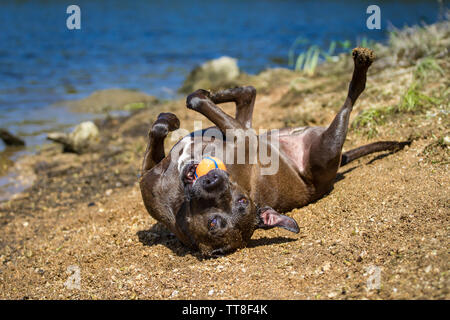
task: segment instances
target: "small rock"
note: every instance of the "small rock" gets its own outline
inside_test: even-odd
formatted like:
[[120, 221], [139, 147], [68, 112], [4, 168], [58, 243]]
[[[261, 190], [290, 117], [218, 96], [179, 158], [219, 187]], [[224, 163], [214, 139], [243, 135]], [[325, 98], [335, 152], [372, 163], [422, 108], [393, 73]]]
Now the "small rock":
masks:
[[210, 289], [212, 290], [209, 290], [208, 295], [210, 295], [210, 296], [214, 294], [214, 289]]
[[332, 292], [328, 294], [328, 296], [329, 298], [333, 298], [337, 296], [337, 293], [336, 292]]
[[35, 273], [39, 273], [37, 274], [42, 275], [46, 272], [45, 271], [39, 268], [35, 268]]
[[330, 262], [326, 262], [322, 267], [322, 271], [326, 272], [330, 270], [331, 264]]
[[444, 144], [446, 145], [450, 145], [450, 136], [445, 136], [443, 139]]
[[55, 132], [47, 134], [47, 139], [51, 140], [58, 143], [62, 144], [64, 148], [64, 152], [69, 152], [82, 153], [87, 151], [97, 144], [99, 140], [99, 131], [96, 125], [91, 121], [87, 121], [81, 123], [75, 127], [73, 131], [69, 134], [60, 132]]
[[224, 268], [224, 266], [220, 265], [219, 264], [216, 268], [220, 273]]
[[0, 128], [0, 139], [2, 139], [6, 145], [13, 146], [24, 146], [25, 144], [25, 142], [21, 139], [16, 136], [15, 136], [6, 130]]

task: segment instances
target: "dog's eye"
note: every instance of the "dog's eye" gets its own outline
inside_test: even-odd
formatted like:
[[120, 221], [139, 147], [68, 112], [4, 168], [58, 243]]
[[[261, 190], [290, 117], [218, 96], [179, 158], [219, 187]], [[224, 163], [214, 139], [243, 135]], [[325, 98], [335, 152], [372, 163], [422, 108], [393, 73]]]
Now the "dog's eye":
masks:
[[248, 199], [244, 197], [241, 197], [238, 201], [239, 204], [246, 205], [248, 204]]
[[218, 219], [216, 218], [214, 218], [210, 220], [208, 224], [209, 230], [211, 230], [215, 229], [218, 225]]

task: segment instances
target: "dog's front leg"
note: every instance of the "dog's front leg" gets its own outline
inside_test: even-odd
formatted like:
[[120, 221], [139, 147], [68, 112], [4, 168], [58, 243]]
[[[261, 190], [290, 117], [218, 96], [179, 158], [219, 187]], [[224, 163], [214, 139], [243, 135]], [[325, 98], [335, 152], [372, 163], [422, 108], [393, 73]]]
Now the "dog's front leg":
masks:
[[157, 119], [153, 124], [148, 134], [148, 142], [144, 157], [142, 168], [142, 174], [149, 170], [161, 161], [165, 157], [164, 146], [164, 140], [169, 132], [173, 131], [179, 128], [180, 124], [179, 120], [174, 114], [170, 113], [160, 113]]

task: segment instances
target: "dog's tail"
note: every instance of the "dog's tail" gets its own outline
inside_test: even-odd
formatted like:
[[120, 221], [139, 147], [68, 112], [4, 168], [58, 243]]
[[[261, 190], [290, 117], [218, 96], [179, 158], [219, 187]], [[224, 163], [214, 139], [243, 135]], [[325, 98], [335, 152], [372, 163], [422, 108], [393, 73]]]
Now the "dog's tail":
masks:
[[354, 160], [369, 154], [382, 151], [389, 151], [396, 152], [403, 149], [405, 146], [410, 145], [412, 141], [396, 142], [398, 141], [381, 141], [359, 147], [348, 151], [342, 154], [341, 159], [341, 167], [349, 163]]

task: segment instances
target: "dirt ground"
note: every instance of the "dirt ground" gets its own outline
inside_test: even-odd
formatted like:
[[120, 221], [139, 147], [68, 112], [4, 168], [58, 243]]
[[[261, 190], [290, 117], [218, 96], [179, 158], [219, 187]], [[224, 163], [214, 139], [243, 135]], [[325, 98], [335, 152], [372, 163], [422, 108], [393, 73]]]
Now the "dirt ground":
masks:
[[[345, 149], [380, 140], [414, 140], [410, 147], [394, 154], [380, 154], [370, 155], [341, 168], [332, 192], [316, 202], [288, 213], [300, 225], [300, 234], [294, 234], [282, 229], [256, 230], [248, 247], [226, 256], [213, 259], [204, 259], [197, 253], [189, 250], [150, 217], [143, 205], [138, 184], [139, 168], [145, 145], [145, 136], [150, 124], [161, 110], [175, 112], [179, 117], [183, 128], [192, 129], [193, 121], [202, 117], [186, 109], [182, 100], [160, 104], [140, 111], [127, 118], [108, 119], [100, 123], [104, 148], [95, 152], [81, 155], [63, 153], [58, 145], [49, 145], [36, 155], [21, 160], [20, 165], [33, 175], [34, 185], [13, 200], [0, 203], [0, 299], [391, 299], [449, 299], [449, 205], [449, 149], [442, 139], [449, 136], [448, 101], [431, 106], [426, 112], [393, 116], [377, 128], [378, 134], [369, 138], [362, 130], [349, 130]], [[267, 129], [298, 124], [327, 125], [344, 100], [351, 70], [347, 68], [346, 72], [306, 78], [295, 73], [277, 72], [254, 80], [259, 92], [256, 103], [254, 127]], [[397, 103], [412, 80], [413, 68], [390, 69], [376, 68], [376, 62], [369, 76], [366, 89], [354, 109], [352, 120], [360, 111], [371, 107]], [[423, 91], [433, 93], [436, 88], [448, 87], [448, 78], [441, 78], [428, 82]], [[233, 106], [229, 104], [224, 107], [227, 112], [233, 113]]]

